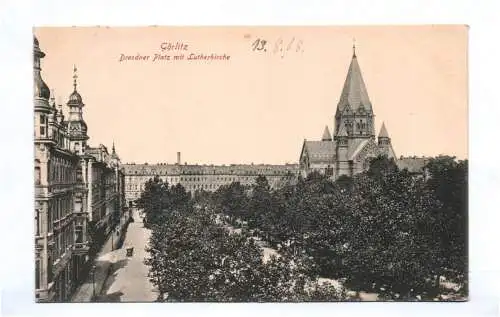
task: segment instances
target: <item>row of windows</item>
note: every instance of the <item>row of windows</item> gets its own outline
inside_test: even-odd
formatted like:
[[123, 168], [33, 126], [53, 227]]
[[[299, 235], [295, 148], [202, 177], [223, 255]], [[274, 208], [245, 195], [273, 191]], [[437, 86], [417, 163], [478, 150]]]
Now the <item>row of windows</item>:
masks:
[[[72, 209], [72, 196], [68, 197], [60, 197], [62, 198], [57, 197], [53, 199], [49, 202], [47, 219], [48, 225], [47, 229], [50, 233], [53, 229], [53, 222], [57, 221], [61, 219], [69, 214], [73, 212]], [[43, 228], [38, 227], [36, 232], [40, 232]], [[37, 221], [37, 226], [40, 226], [40, 220]], [[39, 210], [35, 212], [39, 215]]]
[[74, 243], [74, 241], [73, 226], [71, 225], [64, 227], [63, 231], [58, 234], [54, 238], [55, 242], [54, 255], [56, 259], [63, 255], [69, 247], [71, 247]]
[[[281, 175], [290, 173], [292, 171], [286, 170], [275, 170], [272, 168], [267, 169], [257, 170], [231, 170], [230, 172], [226, 171], [192, 171], [186, 170], [188, 171], [181, 171], [183, 175], [187, 174], [200, 175], [215, 175], [236, 174], [246, 174], [256, 176], [261, 175], [265, 175], [268, 173]], [[148, 171], [134, 171], [133, 174], [136, 175], [166, 175], [171, 174], [177, 175], [177, 172], [173, 173], [167, 173], [167, 171], [159, 171], [152, 170]], [[133, 176], [129, 176], [128, 179], [131, 180]]]
[[186, 186], [186, 190], [207, 189], [206, 190], [216, 189], [222, 185], [218, 184], [197, 184], [195, 185], [188, 185]]
[[[204, 182], [209, 182], [209, 184], [203, 184], [208, 186], [202, 188], [214, 188], [208, 185], [220, 186], [222, 184], [211, 184], [210, 182], [216, 181], [223, 182], [227, 183], [240, 181], [241, 182], [247, 182], [252, 181], [256, 178], [252, 177], [219, 177], [215, 178], [199, 177], [181, 177], [180, 179], [181, 181]], [[126, 184], [126, 191], [143, 190], [145, 181], [141, 185], [136, 183], [132, 184]], [[270, 177], [270, 179], [285, 179], [288, 177]], [[194, 186], [190, 184], [186, 184], [187, 188]]]
[[54, 157], [50, 162], [48, 167], [49, 169], [49, 182], [54, 183], [61, 183], [66, 184], [75, 182], [76, 178], [75, 168], [72, 166], [71, 162], [57, 157]]

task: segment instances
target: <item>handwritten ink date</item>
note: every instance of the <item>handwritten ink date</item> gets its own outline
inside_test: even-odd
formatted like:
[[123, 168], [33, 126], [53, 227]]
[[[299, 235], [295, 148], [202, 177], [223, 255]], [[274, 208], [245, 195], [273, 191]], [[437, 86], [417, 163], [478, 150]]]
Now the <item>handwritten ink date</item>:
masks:
[[[276, 40], [272, 46], [272, 53], [278, 55], [283, 58], [289, 53], [304, 53], [304, 44], [303, 40], [293, 37], [290, 39], [284, 39], [281, 37]], [[259, 38], [252, 42], [251, 47], [252, 51], [261, 52], [267, 52], [267, 48], [270, 46], [267, 40]]]
[[252, 50], [255, 51], [255, 50], [260, 51], [267, 51], [266, 47], [267, 41], [259, 38], [253, 42], [252, 46]]

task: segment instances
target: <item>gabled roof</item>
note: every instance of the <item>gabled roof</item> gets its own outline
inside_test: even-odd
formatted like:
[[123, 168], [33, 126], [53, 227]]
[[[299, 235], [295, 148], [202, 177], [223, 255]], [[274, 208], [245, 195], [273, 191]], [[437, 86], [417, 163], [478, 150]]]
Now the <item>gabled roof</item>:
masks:
[[349, 160], [353, 160], [356, 156], [370, 141], [370, 139], [351, 139], [349, 143], [348, 154], [348, 158]]
[[336, 146], [335, 142], [331, 141], [304, 141], [304, 149], [307, 153], [310, 163], [323, 163], [334, 164], [336, 155]]
[[341, 124], [340, 127], [339, 132], [338, 130], [337, 136], [342, 137], [347, 137], [348, 135], [346, 130], [345, 125]]
[[369, 99], [367, 91], [357, 59], [356, 55], [354, 53], [351, 62], [343, 88], [337, 108], [341, 113], [346, 105], [350, 105], [353, 111], [357, 111], [360, 105], [363, 105], [366, 111], [371, 111], [371, 103]]
[[332, 141], [332, 138], [330, 132], [327, 125], [326, 127], [325, 125], [324, 133], [323, 131], [322, 141]]
[[385, 126], [385, 124], [383, 121], [382, 126], [378, 137], [382, 137], [389, 138], [389, 136], [387, 130]]

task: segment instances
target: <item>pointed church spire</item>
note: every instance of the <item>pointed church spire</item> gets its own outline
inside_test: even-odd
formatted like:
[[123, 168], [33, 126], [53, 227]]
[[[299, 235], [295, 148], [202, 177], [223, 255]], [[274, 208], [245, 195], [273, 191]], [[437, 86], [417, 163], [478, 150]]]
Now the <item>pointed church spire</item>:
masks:
[[356, 58], [356, 51], [355, 42], [355, 38], [353, 38], [353, 58]]
[[355, 113], [362, 104], [367, 112], [372, 112], [371, 104], [358, 62], [355, 49], [355, 44], [353, 44], [353, 55], [344, 84], [340, 98], [337, 108], [337, 112], [342, 113], [345, 107], [349, 105], [352, 111]]
[[378, 136], [380, 138], [389, 138], [389, 136], [384, 122], [383, 121], [382, 126], [380, 132]]
[[332, 141], [332, 138], [330, 132], [327, 125], [326, 127], [325, 125], [324, 133], [323, 131], [322, 141]]
[[113, 139], [112, 148], [112, 153], [115, 154], [116, 154], [115, 148], [115, 144]]

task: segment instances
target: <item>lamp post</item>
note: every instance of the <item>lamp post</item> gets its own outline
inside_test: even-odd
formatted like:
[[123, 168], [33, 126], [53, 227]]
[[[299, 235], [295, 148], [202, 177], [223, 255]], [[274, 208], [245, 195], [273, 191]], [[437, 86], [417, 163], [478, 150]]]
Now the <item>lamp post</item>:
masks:
[[93, 284], [92, 282], [93, 288], [93, 297], [95, 300], [96, 295], [95, 288], [95, 275], [96, 267], [97, 266], [93, 265], [91, 271], [92, 269], [92, 278]]

